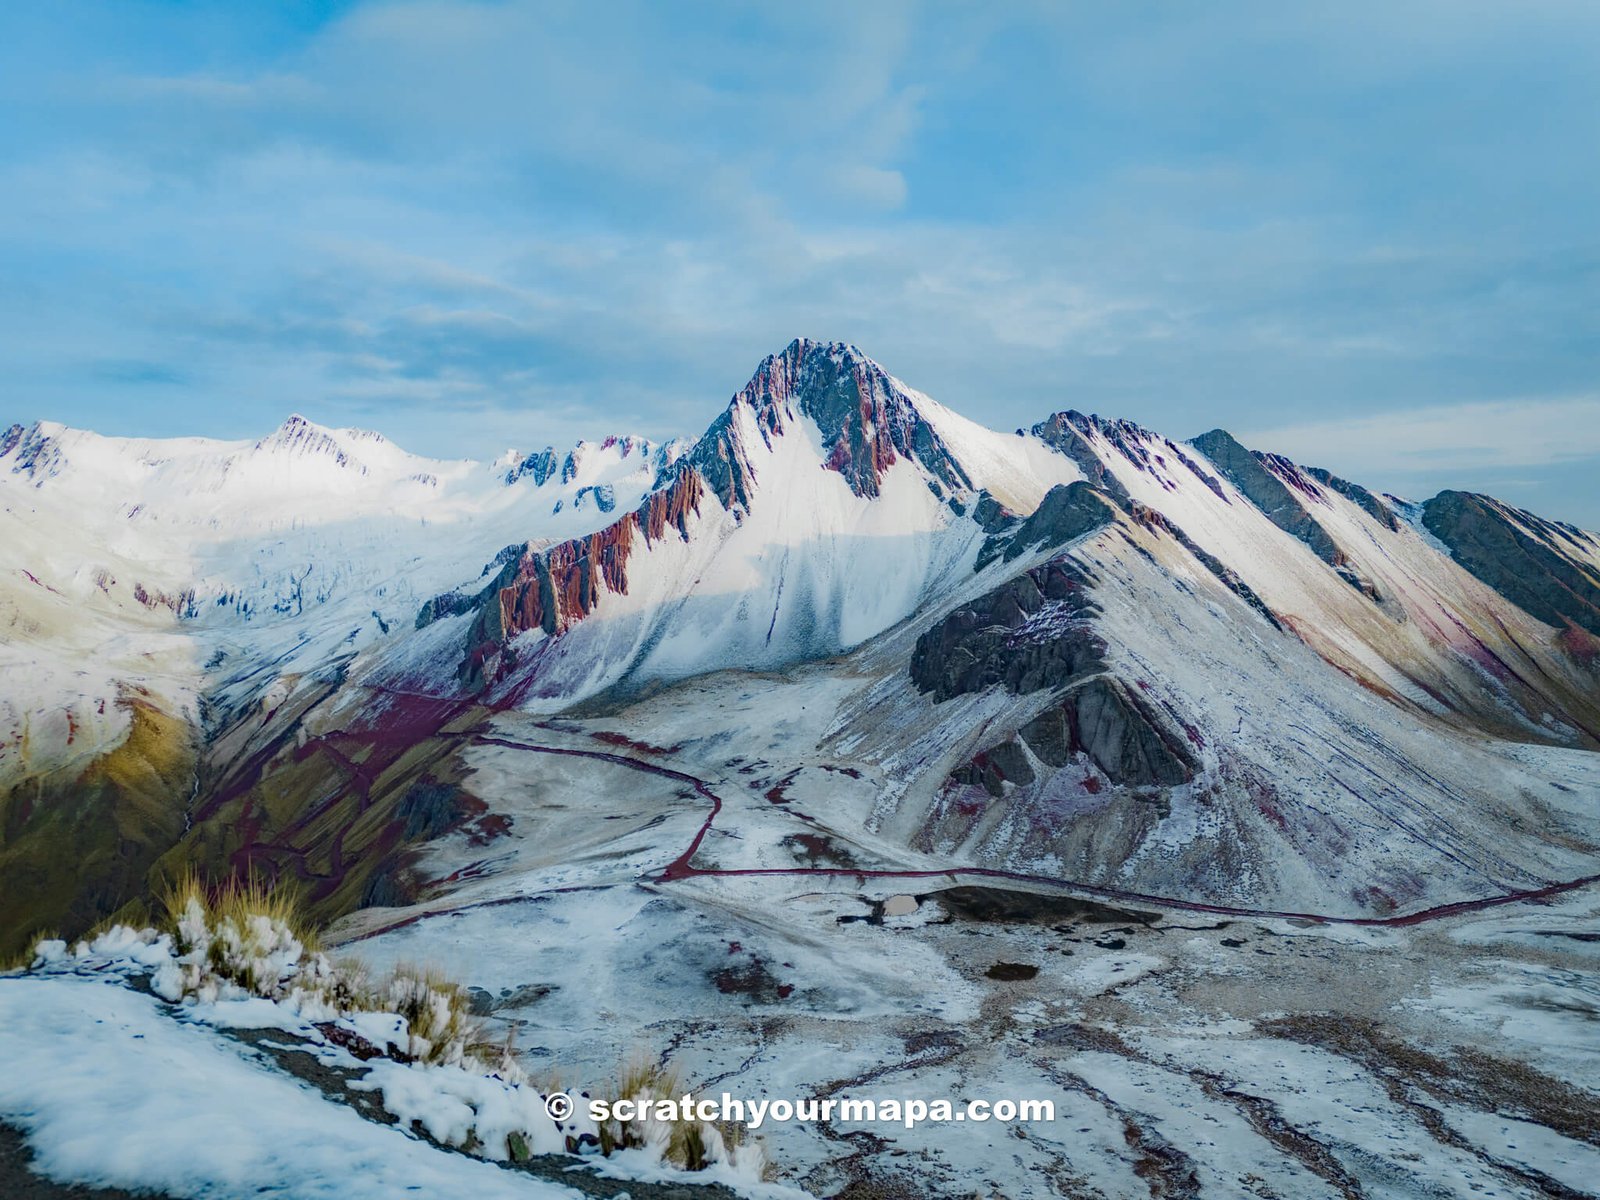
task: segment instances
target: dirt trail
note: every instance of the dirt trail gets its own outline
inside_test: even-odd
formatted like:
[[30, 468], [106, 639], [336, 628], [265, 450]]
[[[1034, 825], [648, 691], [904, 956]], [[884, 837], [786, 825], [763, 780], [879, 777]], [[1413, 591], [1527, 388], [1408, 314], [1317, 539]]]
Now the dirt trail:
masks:
[[1600, 881], [1600, 873], [1529, 889], [1505, 892], [1484, 897], [1452, 902], [1404, 914], [1385, 917], [1358, 917], [1218, 905], [1113, 888], [1084, 882], [976, 866], [912, 870], [805, 867], [779, 868], [699, 868], [692, 861], [722, 810], [722, 801], [707, 781], [681, 771], [621, 753], [539, 745], [490, 735], [473, 734], [474, 742], [525, 752], [590, 758], [623, 766], [689, 785], [711, 805], [706, 817], [685, 849], [654, 878], [656, 882], [669, 883], [697, 877], [781, 876], [874, 879], [994, 879], [1050, 888], [1127, 904], [1156, 906], [1174, 910], [1234, 917], [1299, 920], [1327, 924], [1375, 927], [1405, 927], [1509, 904], [1547, 899]]

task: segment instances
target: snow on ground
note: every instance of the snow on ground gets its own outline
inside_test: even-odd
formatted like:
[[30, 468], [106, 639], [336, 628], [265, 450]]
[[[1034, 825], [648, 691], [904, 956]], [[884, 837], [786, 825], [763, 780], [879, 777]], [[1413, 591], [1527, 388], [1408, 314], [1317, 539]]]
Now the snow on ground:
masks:
[[553, 455], [550, 475], [513, 477], [520, 455], [497, 463], [433, 460], [407, 453], [375, 433], [324, 428], [296, 417], [257, 442], [119, 439], [41, 422], [0, 458], [0, 660], [6, 678], [29, 680], [27, 690], [0, 687], [0, 786], [36, 768], [79, 765], [122, 738], [128, 723], [117, 699], [129, 688], [141, 689], [196, 723], [198, 694], [236, 705], [279, 689], [278, 703], [299, 675], [324, 671], [412, 626], [422, 604], [448, 589], [478, 587], [487, 563], [506, 545], [570, 537], [603, 526], [650, 491], [660, 467], [682, 450], [637, 439], [610, 439]]
[[[850, 873], [619, 881], [602, 855], [594, 854], [556, 890], [540, 891], [543, 867], [486, 877], [514, 901], [441, 912], [350, 944], [371, 962], [435, 961], [476, 988], [532, 1067], [583, 1081], [603, 1077], [637, 1050], [672, 1061], [694, 1092], [742, 1097], [1052, 1098], [1056, 1122], [856, 1129], [825, 1122], [764, 1127], [761, 1136], [785, 1177], [823, 1195], [857, 1184], [930, 1196], [1147, 1196], [1156, 1179], [1173, 1194], [1232, 1199], [1240, 1195], [1434, 1197], [1455, 1193], [1532, 1199], [1554, 1179], [1584, 1195], [1600, 1129], [1565, 1126], [1538, 1102], [1544, 1092], [1595, 1101], [1600, 1078], [1577, 1051], [1591, 1024], [1592, 943], [1597, 908], [1593, 891], [1412, 928], [1371, 928], [1167, 913], [1149, 927], [1112, 916], [1015, 922], [969, 919], [936, 895], [954, 879], [875, 879]], [[617, 725], [653, 742], [683, 740], [672, 752], [631, 750], [636, 759], [705, 773], [724, 802], [727, 846], [709, 838], [698, 862], [794, 864], [782, 839], [797, 828], [826, 839], [831, 852], [859, 853], [850, 776], [839, 776], [837, 813], [822, 783], [781, 805], [763, 797], [783, 771], [785, 738], [767, 735], [768, 692], [818, 697], [788, 675], [726, 718], [751, 724], [748, 758], [681, 714]], [[1468, 1051], [1509, 1082], [1501, 1093], [1466, 1084], [1436, 1096], [1443, 1064]], [[1506, 1019], [1538, 1008], [1551, 1048]], [[735, 698], [751, 676], [706, 680], [707, 697]], [[660, 806], [647, 773], [630, 805]], [[495, 779], [518, 788], [511, 759], [494, 758]], [[563, 787], [580, 794], [581, 763], [562, 766]], [[539, 732], [581, 747], [581, 726]], [[504, 716], [495, 729], [515, 741], [520, 718]], [[344, 926], [358, 936], [372, 927], [359, 917]], [[604, 765], [591, 786], [618, 778]], [[826, 722], [805, 716], [807, 736]]]
[[[1136, 845], [1073, 847], [1046, 839], [1074, 822], [1005, 813], [960, 845], [923, 839], [933, 797], [948, 772], [1048, 701], [989, 692], [934, 705], [906, 677], [911, 646], [932, 619], [1034, 561], [971, 570], [982, 534], [907, 458], [886, 469], [878, 499], [853, 495], [808, 419], [774, 442], [744, 429], [760, 491], [739, 519], [707, 498], [691, 530], [635, 552], [629, 587], [563, 638], [543, 696], [484, 725], [459, 756], [471, 790], [508, 824], [487, 846], [460, 832], [427, 846], [414, 864], [430, 890], [420, 906], [358, 912], [333, 932], [379, 967], [409, 959], [446, 966], [517, 1038], [523, 1063], [586, 1081], [606, 1079], [639, 1046], [678, 1062], [690, 1083], [746, 1095], [1054, 1095], [1062, 1116], [1051, 1128], [771, 1129], [773, 1156], [791, 1177], [822, 1193], [857, 1185], [921, 1195], [1522, 1196], [1595, 1186], [1595, 911], [1591, 893], [1401, 930], [1166, 913], [1153, 924], [1118, 914], [975, 920], [937, 896], [954, 878], [869, 878], [871, 869], [934, 870], [979, 863], [1233, 903], [1364, 915], [1592, 873], [1596, 755], [1490, 740], [1481, 728], [1538, 734], [1507, 683], [1478, 662], [1491, 642], [1555, 689], [1589, 686], [1543, 628], [1477, 583], [1409, 525], [1394, 532], [1332, 492], [1314, 511], [1383, 599], [1369, 598], [1163, 439], [1123, 429], [1159, 458], [1146, 470], [1099, 432], [1088, 438], [1122, 484], [1242, 575], [1294, 631], [1277, 633], [1166, 534], [1127, 521], [1076, 548], [1102, 581], [1095, 595], [1113, 669], [1194, 728], [1202, 779], [1161, 799], [1119, 797], [1150, 829]], [[39, 760], [76, 762], [127, 727], [116, 689], [131, 681], [193, 715], [199, 691], [282, 704], [305, 670], [331, 675], [366, 648], [406, 647], [355, 665], [454, 680], [467, 617], [409, 632], [418, 604], [439, 590], [478, 587], [500, 546], [591, 532], [634, 505], [670, 455], [614, 442], [556, 463], [513, 456], [498, 464], [427, 464], [370, 435], [293, 423], [258, 444], [124, 443], [37, 430], [27, 470], [1, 474], [0, 667], [35, 691], [4, 696], [0, 782]], [[246, 1189], [219, 1160], [230, 1145], [246, 1170], [291, 1169], [276, 1135], [311, 1138], [305, 1180], [339, 1153], [420, 1155], [446, 1192], [536, 1185], [362, 1121], [273, 1071], [212, 1029], [172, 1023], [149, 998], [75, 977], [0, 979], [0, 1048], [31, 1068], [0, 1081], [1, 1116], [28, 1128], [48, 1162], [170, 1173], [152, 1185], [186, 1196]], [[1034, 439], [982, 430], [927, 401], [926, 414], [974, 478], [1021, 512], [1080, 469]], [[729, 666], [587, 719], [534, 720], [618, 679], [671, 678]], [[383, 1066], [384, 1095], [444, 1135], [467, 1119], [411, 1074]], [[202, 1097], [191, 1076], [222, 1081], [217, 1145], [179, 1110]], [[91, 1124], [70, 1111], [96, 1053], [116, 1060]], [[662, 878], [717, 806], [692, 865], [702, 870], [814, 872]], [[238, 999], [208, 1009], [215, 1026], [286, 1021]], [[442, 1090], [474, 1112], [497, 1102], [476, 1083]], [[286, 1123], [252, 1131], [252, 1109], [264, 1103]], [[126, 1089], [159, 1079], [167, 1108]], [[142, 1153], [157, 1123], [174, 1140]]]
[[[450, 1161], [439, 1146], [500, 1163], [533, 1159], [558, 1171], [576, 1166], [635, 1184], [666, 1181], [682, 1191], [716, 1183], [752, 1200], [805, 1200], [802, 1192], [763, 1181], [767, 1163], [761, 1143], [728, 1139], [710, 1124], [697, 1127], [705, 1162], [689, 1162], [669, 1145], [670, 1125], [633, 1121], [597, 1125], [586, 1101], [615, 1095], [623, 1075], [603, 1075], [586, 1090], [567, 1082], [538, 1085], [506, 1050], [484, 1042], [454, 986], [408, 967], [396, 967], [381, 983], [367, 963], [337, 965], [301, 944], [286, 923], [258, 910], [241, 917], [233, 906], [209, 910], [193, 896], [183, 906], [174, 933], [119, 925], [71, 946], [56, 939], [38, 943], [28, 972], [0, 975], [0, 1060], [18, 1069], [9, 1090], [0, 1086], [0, 1120], [26, 1133], [38, 1171], [58, 1179], [161, 1189], [163, 1196], [230, 1194], [275, 1169], [276, 1154], [296, 1153], [316, 1099], [340, 1115], [331, 1129], [351, 1148], [311, 1146], [299, 1176], [276, 1181], [286, 1196], [320, 1196], [333, 1186], [331, 1165], [340, 1153], [357, 1169], [369, 1148], [353, 1131], [372, 1121], [408, 1139], [425, 1133], [448, 1178]], [[105, 1057], [110, 1084], [95, 1091], [95, 1105], [131, 1105], [130, 1087], [154, 1088], [161, 1098], [110, 1143], [71, 1127], [73, 1096], [95, 1056]], [[190, 1164], [187, 1142], [161, 1136], [168, 1122], [186, 1131], [214, 1123], [217, 1136], [206, 1161]], [[196, 1102], [197, 1094], [213, 1086], [238, 1094], [239, 1109], [214, 1114]], [[250, 1142], [244, 1115], [255, 1102], [277, 1106]], [[316, 1082], [319, 1090], [300, 1088], [298, 1106], [283, 1101], [284, 1086], [296, 1089], [279, 1071]], [[572, 1094], [574, 1112], [550, 1112], [546, 1096], [559, 1085]], [[249, 1031], [245, 1042], [182, 1033], [200, 1028]], [[392, 1176], [379, 1175], [361, 1195], [393, 1194]], [[241, 1089], [231, 1085], [254, 1070], [268, 1079]], [[624, 1098], [661, 1094], [639, 1081]], [[28, 1053], [11, 1052], [10, 1038], [25, 1040]], [[307, 1055], [325, 1070], [320, 1077], [298, 1056]], [[166, 1064], [161, 1071], [144, 1072], [150, 1059]], [[92, 1129], [100, 1110], [84, 1105]], [[566, 1195], [560, 1188], [516, 1194]], [[367, 1093], [379, 1107], [357, 1103]]]
[[394, 1128], [373, 1123], [265, 1064], [254, 1051], [199, 1023], [179, 1023], [162, 1011], [162, 1002], [113, 981], [70, 976], [24, 977], [0, 977], [0, 1120], [26, 1131], [38, 1171], [57, 1181], [155, 1191], [196, 1200], [261, 1192], [302, 1199], [385, 1200], [405, 1194], [558, 1200], [578, 1193], [467, 1157], [443, 1152]]

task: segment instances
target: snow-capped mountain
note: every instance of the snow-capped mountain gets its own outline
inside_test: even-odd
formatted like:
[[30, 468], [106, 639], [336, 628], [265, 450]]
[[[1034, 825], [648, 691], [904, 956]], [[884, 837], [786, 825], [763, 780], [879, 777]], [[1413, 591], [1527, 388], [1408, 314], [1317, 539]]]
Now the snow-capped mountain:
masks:
[[[255, 442], [117, 440], [45, 423], [0, 434], [9, 576], [6, 599], [17, 635], [7, 640], [13, 665], [34, 672], [25, 694], [7, 697], [6, 748], [0, 774], [28, 770], [25, 754], [56, 755], [49, 723], [86, 726], [103, 716], [120, 683], [140, 683], [141, 668], [117, 665], [126, 651], [174, 684], [187, 675], [191, 702], [204, 693], [213, 704], [251, 698], [277, 675], [321, 670], [414, 621], [419, 605], [437, 590], [480, 571], [487, 548], [530, 536], [553, 540], [606, 522], [617, 504], [636, 504], [684, 448], [627, 438], [523, 455], [512, 450], [495, 463], [429, 460], [407, 453], [374, 432], [326, 429], [293, 415], [277, 431]], [[49, 704], [38, 703], [45, 675], [103, 673], [97, 688], [69, 682]], [[126, 642], [129, 627], [151, 633], [151, 645]], [[73, 649], [58, 653], [55, 637], [67, 638]]]
[[[1209, 903], [1376, 915], [1593, 874], [1600, 754], [1600, 538], [1479, 496], [1449, 492], [1417, 505], [1241, 445], [1221, 429], [1181, 442], [1128, 423], [1064, 410], [1013, 434], [984, 429], [903, 384], [851, 346], [800, 341], [766, 360], [698, 440], [658, 445], [629, 437], [474, 462], [427, 461], [365, 431], [324, 429], [296, 416], [259, 442], [128, 441], [42, 424], [0, 436], [5, 687], [0, 692], [1, 868], [33, 873], [41, 892], [2, 913], [8, 942], [34, 926], [82, 923], [141, 893], [147, 872], [192, 862], [297, 875], [330, 915], [447, 888], [414, 872], [415, 847], [460, 828], [493, 842], [501, 796], [462, 759], [462, 738], [496, 719], [612, 719], [623, 743], [728, 746], [745, 720], [711, 699], [729, 672], [759, 674], [773, 732], [761, 774], [779, 796], [812, 791], [807, 814], [905, 866], [960, 865]], [[71, 827], [77, 852], [107, 860], [98, 894], [79, 895], [53, 849]]]

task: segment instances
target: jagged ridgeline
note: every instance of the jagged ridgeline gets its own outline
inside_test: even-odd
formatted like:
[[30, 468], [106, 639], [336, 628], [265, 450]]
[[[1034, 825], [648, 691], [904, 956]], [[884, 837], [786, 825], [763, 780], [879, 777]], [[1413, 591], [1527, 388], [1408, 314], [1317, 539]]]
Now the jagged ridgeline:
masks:
[[664, 694], [696, 718], [688, 732], [604, 728], [624, 757], [748, 739], [732, 709], [707, 702], [708, 679], [735, 671], [806, 691], [805, 715], [768, 732], [787, 772], [823, 760], [878, 789], [865, 819], [882, 844], [959, 863], [1134, 886], [1153, 895], [1373, 913], [1564, 877], [1592, 852], [1597, 772], [1569, 751], [1600, 749], [1600, 542], [1592, 533], [1466, 492], [1414, 503], [1244, 445], [1219, 429], [1187, 441], [1066, 408], [1014, 433], [985, 429], [902, 383], [850, 345], [799, 340], [765, 360], [698, 439], [659, 444], [631, 436], [457, 463], [420, 458], [367, 431], [326, 429], [296, 416], [259, 442], [133, 441], [41, 424], [0, 435], [5, 675], [0, 690], [0, 942], [10, 950], [41, 928], [76, 933], [184, 869], [293, 881], [318, 919], [443, 896], [473, 877], [437, 870], [429, 846], [466, 846], [489, 864], [503, 839], [532, 836], [473, 755], [499, 716], [582, 724]]

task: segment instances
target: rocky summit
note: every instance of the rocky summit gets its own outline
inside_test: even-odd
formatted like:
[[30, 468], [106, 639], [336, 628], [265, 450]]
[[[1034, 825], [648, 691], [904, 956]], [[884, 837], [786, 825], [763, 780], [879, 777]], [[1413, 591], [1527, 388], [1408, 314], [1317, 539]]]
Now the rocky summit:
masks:
[[1396, 497], [1213, 430], [1185, 440], [1067, 407], [1013, 433], [985, 429], [902, 382], [853, 346], [798, 340], [763, 361], [699, 437], [658, 444], [634, 436], [509, 452], [492, 462], [426, 460], [369, 431], [322, 428], [297, 416], [258, 441], [128, 440], [43, 423], [1, 434], [0, 950], [148, 917], [167, 882], [189, 874], [291, 885], [329, 942], [383, 962], [438, 961], [469, 985], [480, 1014], [518, 1030], [528, 1055], [582, 1075], [646, 1041], [697, 1054], [696, 1080], [754, 1091], [1006, 1086], [1058, 1099], [1071, 1126], [964, 1141], [799, 1124], [770, 1135], [787, 1182], [818, 1195], [1435, 1195], [1439, 1178], [1495, 1195], [1589, 1195], [1595, 1074], [1587, 962], [1600, 868], [1600, 536], [1478, 494]]

